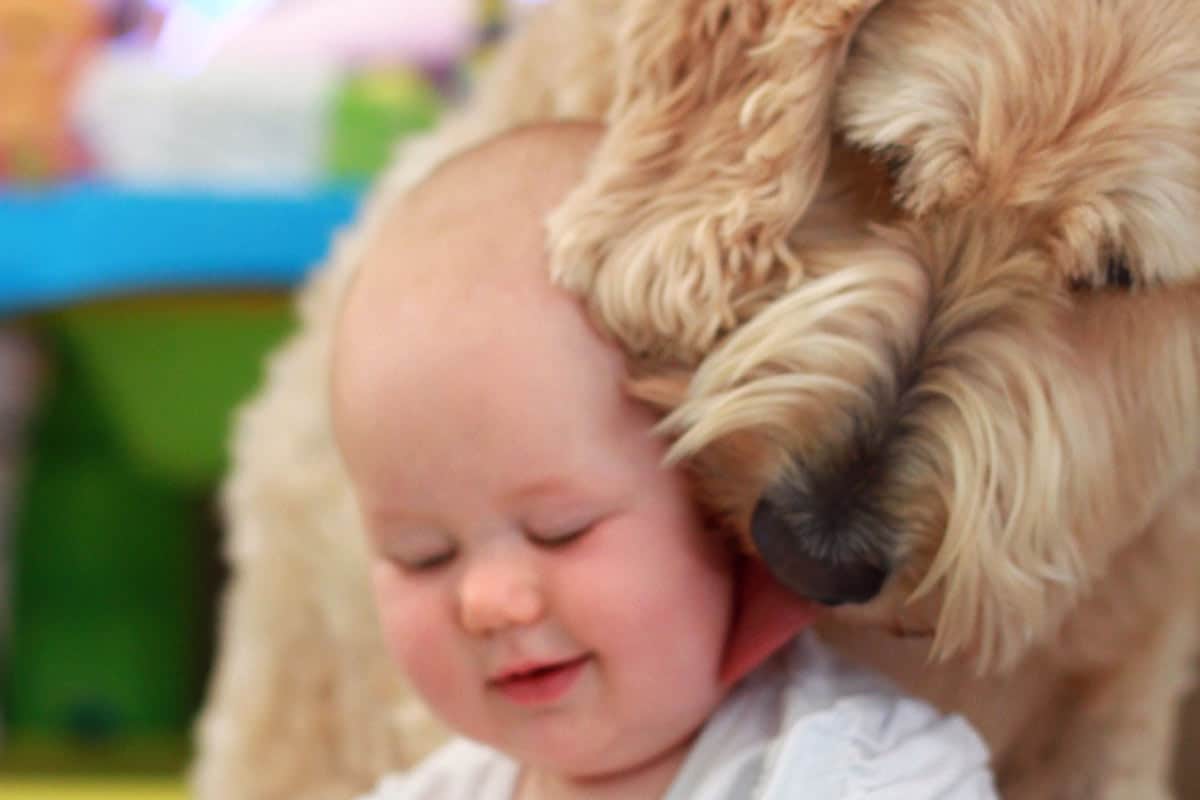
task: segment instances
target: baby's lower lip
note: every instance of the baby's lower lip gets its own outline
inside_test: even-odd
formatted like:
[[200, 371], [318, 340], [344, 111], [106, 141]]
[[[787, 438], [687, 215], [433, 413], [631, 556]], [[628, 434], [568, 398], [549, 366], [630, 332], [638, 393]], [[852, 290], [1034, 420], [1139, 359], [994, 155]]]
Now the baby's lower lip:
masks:
[[492, 683], [492, 687], [507, 699], [519, 705], [528, 706], [548, 705], [562, 699], [574, 685], [590, 657], [585, 655], [553, 667], [522, 676], [516, 676]]

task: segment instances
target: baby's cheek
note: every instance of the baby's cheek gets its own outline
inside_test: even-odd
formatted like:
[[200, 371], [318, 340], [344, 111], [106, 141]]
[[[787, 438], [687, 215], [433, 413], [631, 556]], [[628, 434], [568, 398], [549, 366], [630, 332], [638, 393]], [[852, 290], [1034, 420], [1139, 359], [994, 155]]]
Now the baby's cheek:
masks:
[[430, 693], [447, 691], [443, 684], [453, 681], [452, 643], [448, 639], [451, 624], [434, 595], [413, 586], [385, 562], [374, 566], [372, 575], [375, 603], [384, 640], [390, 655], [410, 683], [430, 701], [434, 700]]
[[480, 712], [479, 699], [480, 679], [475, 676], [463, 654], [439, 626], [422, 623], [399, 625], [394, 629], [391, 647], [396, 662], [408, 683], [434, 715], [450, 727], [474, 738], [487, 740], [488, 734], [486, 728], [481, 728], [483, 716]]
[[409, 639], [395, 646], [397, 661], [403, 673], [412, 686], [439, 715], [454, 717], [452, 707], [462, 694], [461, 677], [452, 659], [447, 657], [448, 650], [433, 643], [422, 644], [419, 639]]

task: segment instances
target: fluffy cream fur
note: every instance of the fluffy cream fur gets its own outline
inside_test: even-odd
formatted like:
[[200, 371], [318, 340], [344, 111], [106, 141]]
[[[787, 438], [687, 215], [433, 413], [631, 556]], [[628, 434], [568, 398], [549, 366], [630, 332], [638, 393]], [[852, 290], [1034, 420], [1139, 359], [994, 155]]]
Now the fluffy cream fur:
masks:
[[[855, 25], [878, 0], [739, 2], [633, 0], [627, 3], [618, 33], [616, 97], [606, 114], [610, 129], [588, 177], [551, 222], [558, 280], [592, 300], [598, 313], [631, 351], [694, 362], [743, 319], [743, 298], [771, 282], [802, 271], [789, 243], [789, 232], [805, 214], [825, 172], [831, 140], [831, 87]], [[623, 220], [626, 235], [613, 237], [613, 221]]]
[[588, 179], [553, 218], [555, 276], [586, 296], [597, 319], [625, 343], [641, 377], [635, 388], [669, 414], [664, 423], [713, 517], [744, 538], [760, 497], [831, 486], [865, 452], [877, 467], [857, 493], [888, 526], [872, 547], [886, 551], [894, 572], [875, 601], [838, 609], [821, 628], [828, 640], [946, 708], [966, 712], [990, 742], [1006, 798], [1165, 798], [1177, 703], [1191, 680], [1200, 619], [1200, 156], [1200, 3], [1195, 0], [931, 0], [768, 2], [764, 0], [561, 0], [508, 43], [471, 106], [427, 140], [406, 148], [301, 300], [302, 329], [272, 361], [265, 388], [240, 418], [227, 500], [234, 579], [227, 598], [220, 662], [201, 724], [194, 784], [202, 800], [342, 800], [425, 752], [441, 735], [386, 662], [368, 601], [357, 522], [330, 437], [324, 398], [329, 327], [341, 292], [385, 208], [445, 155], [523, 121], [562, 118], [606, 119], [610, 127]]

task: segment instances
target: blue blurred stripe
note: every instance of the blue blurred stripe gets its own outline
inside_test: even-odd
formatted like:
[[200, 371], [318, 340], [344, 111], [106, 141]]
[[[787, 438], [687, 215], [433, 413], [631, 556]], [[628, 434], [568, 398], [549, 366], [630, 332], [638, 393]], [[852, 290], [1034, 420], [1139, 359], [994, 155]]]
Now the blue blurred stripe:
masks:
[[106, 295], [199, 288], [293, 286], [327, 253], [334, 232], [353, 217], [364, 191], [360, 185], [337, 185], [310, 192], [245, 194], [212, 192], [140, 190], [100, 184], [80, 183], [37, 189], [0, 191], [0, 314], [31, 310]]

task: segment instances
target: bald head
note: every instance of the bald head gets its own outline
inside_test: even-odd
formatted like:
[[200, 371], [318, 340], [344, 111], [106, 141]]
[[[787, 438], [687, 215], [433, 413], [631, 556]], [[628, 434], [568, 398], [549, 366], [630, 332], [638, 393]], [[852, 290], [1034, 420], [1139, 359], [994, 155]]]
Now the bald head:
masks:
[[579, 348], [581, 359], [590, 356], [611, 362], [611, 354], [587, 324], [577, 302], [550, 282], [546, 250], [545, 219], [583, 176], [589, 158], [603, 131], [599, 126], [565, 123], [524, 128], [499, 136], [445, 162], [390, 209], [345, 298], [335, 336], [333, 383], [334, 422], [373, 413], [374, 395], [398, 381], [398, 373], [423, 363], [434, 373], [495, 356], [494, 349], [535, 347], [537, 337], [550, 337]]
[[426, 215], [436, 221], [462, 220], [470, 212], [487, 211], [502, 215], [496, 222], [502, 219], [528, 229], [532, 220], [540, 228], [540, 222], [582, 178], [588, 161], [603, 132], [602, 126], [590, 123], [563, 122], [542, 124], [515, 129], [483, 142], [440, 164], [427, 178], [408, 193], [398, 213]]
[[522, 128], [491, 139], [443, 163], [390, 209], [374, 242], [369, 246], [343, 306], [343, 316], [352, 318], [381, 304], [405, 306], [415, 302], [432, 310], [440, 302], [463, 300], [477, 292], [549, 291], [544, 220], [580, 179], [603, 129], [591, 124], [561, 123]]
[[525, 271], [540, 281], [545, 274], [545, 219], [582, 177], [588, 160], [603, 130], [599, 126], [580, 123], [559, 123], [520, 128], [484, 142], [444, 162], [391, 209], [381, 235], [367, 253], [357, 280], [367, 285], [391, 275], [402, 283], [436, 277], [512, 281]]

